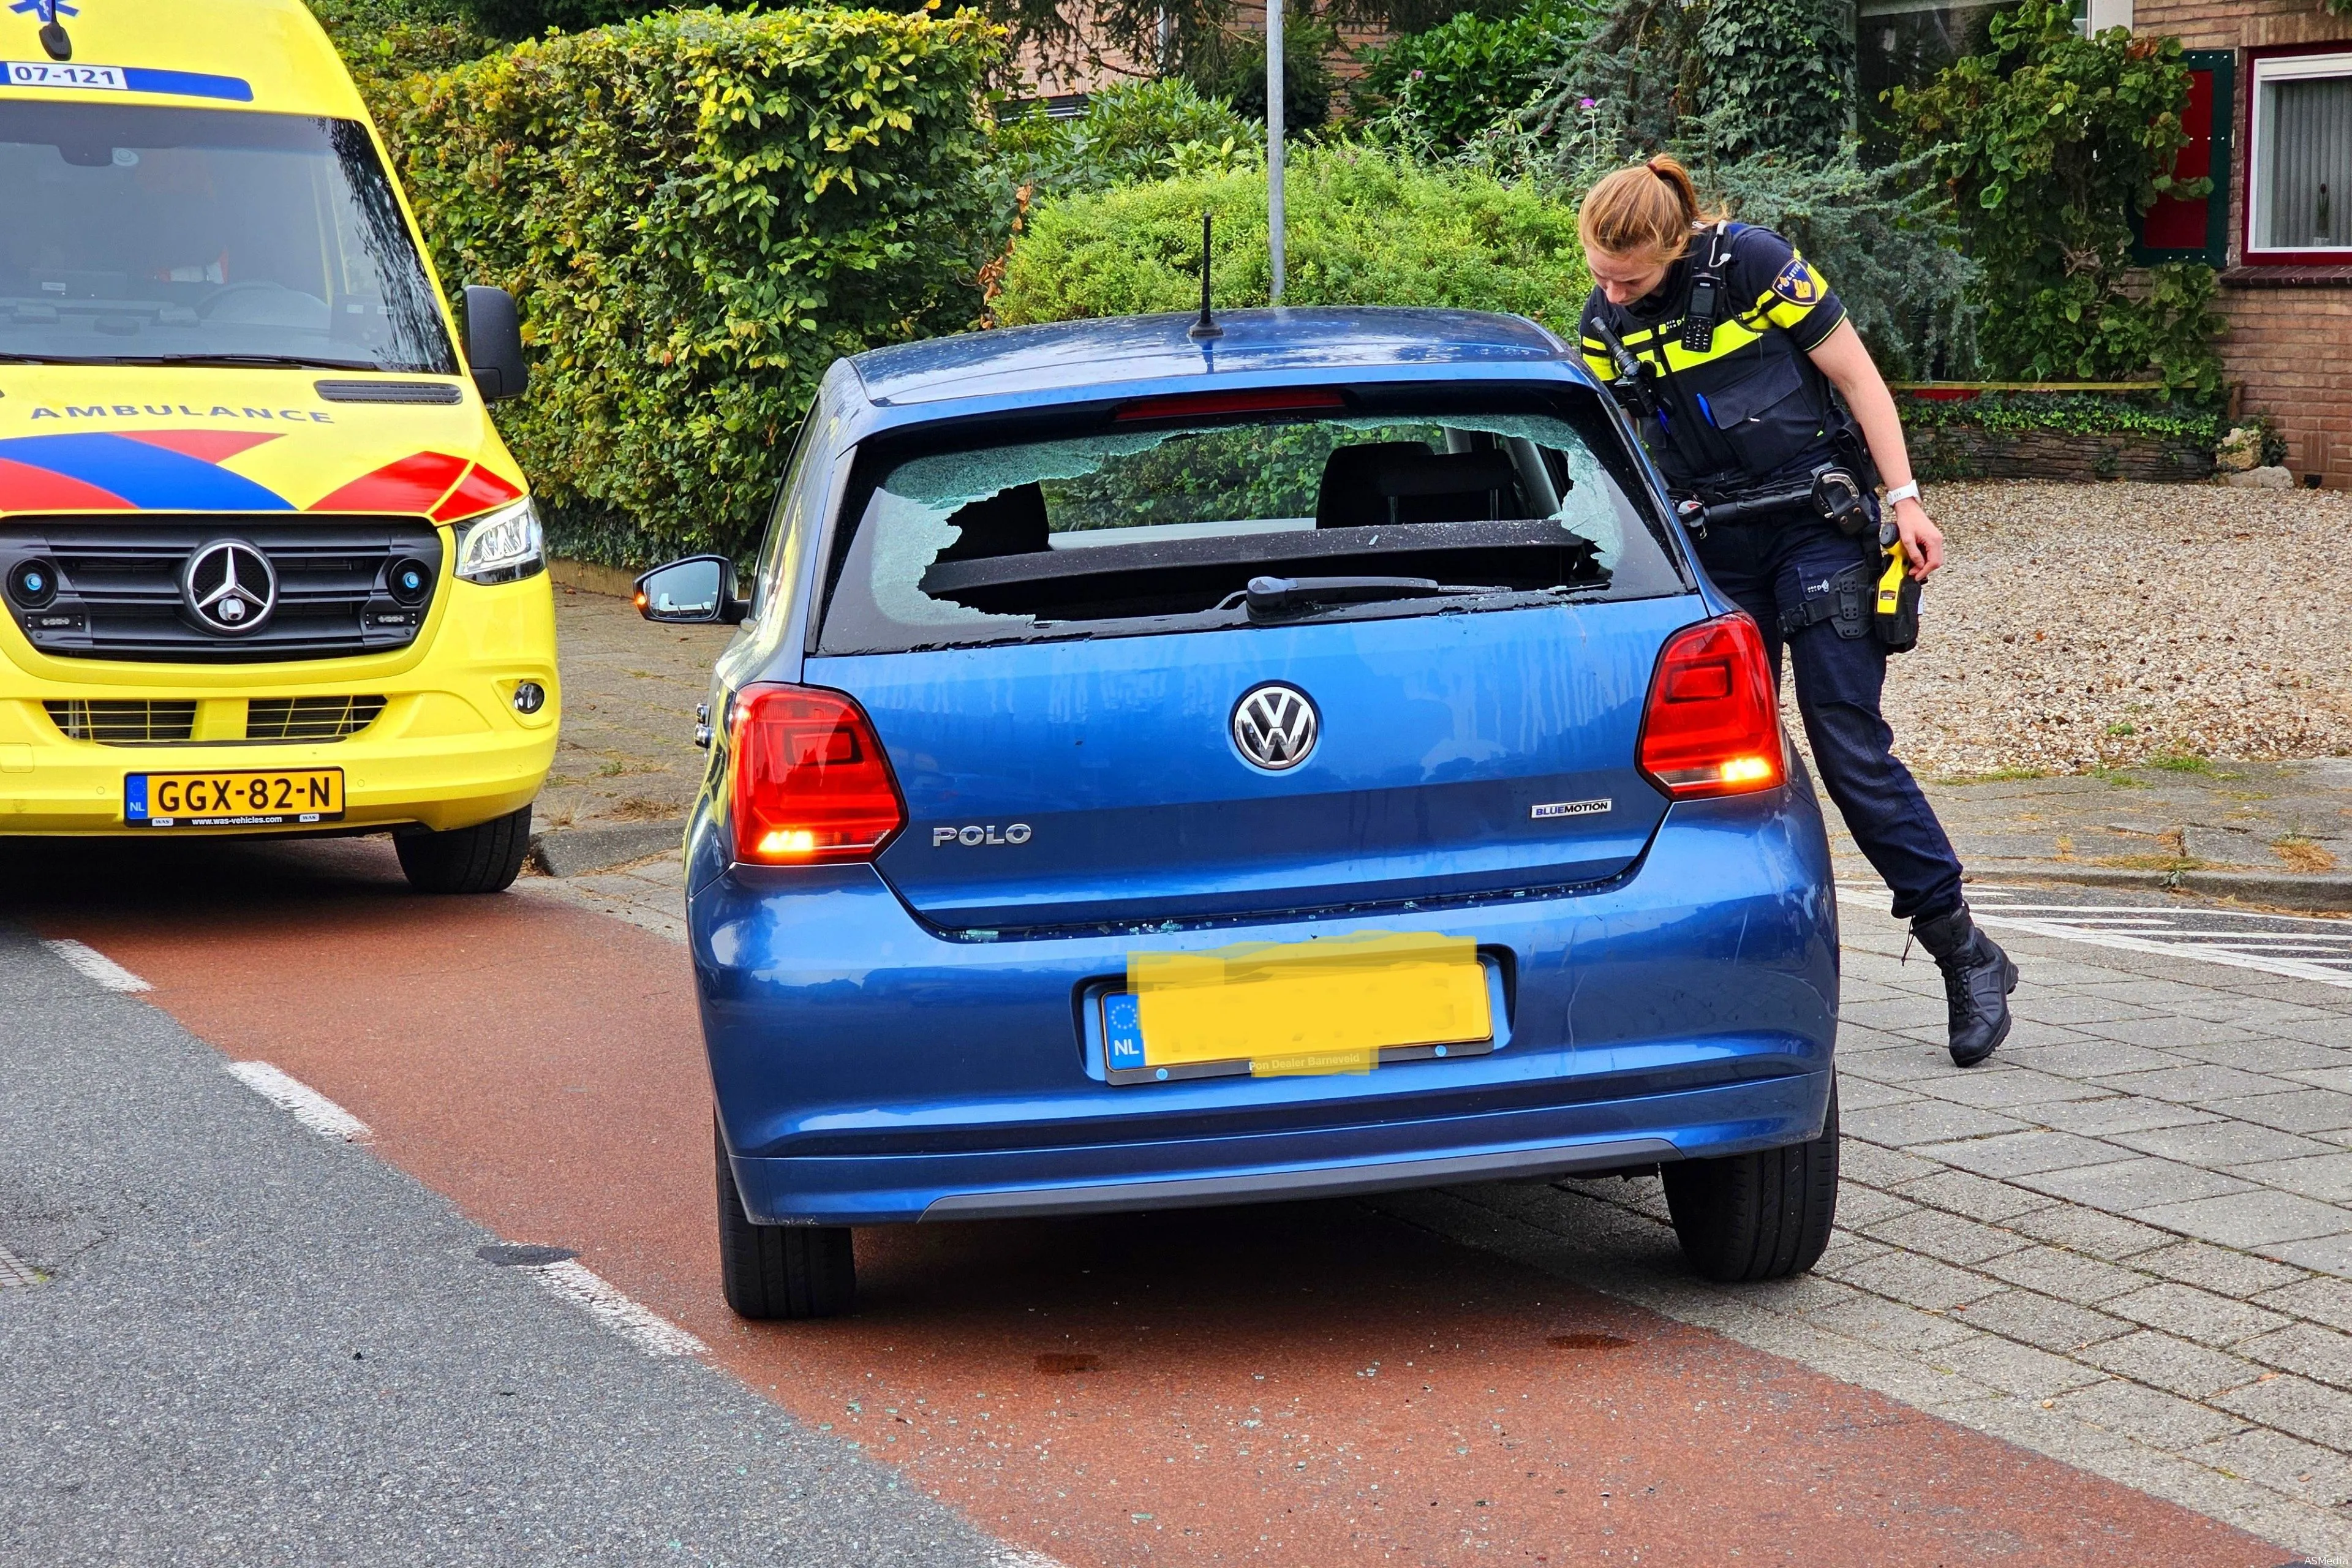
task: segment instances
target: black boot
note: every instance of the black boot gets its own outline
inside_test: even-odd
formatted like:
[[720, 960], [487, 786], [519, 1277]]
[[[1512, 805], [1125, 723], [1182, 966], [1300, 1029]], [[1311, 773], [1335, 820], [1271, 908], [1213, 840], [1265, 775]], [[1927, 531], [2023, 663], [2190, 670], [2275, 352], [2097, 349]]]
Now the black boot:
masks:
[[1913, 933], [1933, 957], [1943, 975], [1948, 996], [1949, 1048], [1954, 1064], [1964, 1068], [1986, 1060], [2010, 1034], [2012, 1020], [2007, 998], [2019, 981], [2018, 968], [2000, 947], [1974, 925], [1966, 903], [1948, 915], [1914, 922]]

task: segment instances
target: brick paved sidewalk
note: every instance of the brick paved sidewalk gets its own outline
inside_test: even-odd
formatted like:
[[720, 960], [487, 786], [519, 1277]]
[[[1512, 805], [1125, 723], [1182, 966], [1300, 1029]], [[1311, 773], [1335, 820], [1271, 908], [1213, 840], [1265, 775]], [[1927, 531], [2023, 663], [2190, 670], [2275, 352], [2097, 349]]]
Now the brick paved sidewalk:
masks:
[[[2352, 1563], [2352, 987], [2002, 931], [2023, 969], [2018, 1031], [1989, 1065], [1963, 1073], [1941, 1049], [1944, 1003], [1937, 972], [1916, 952], [1902, 963], [1903, 930], [1849, 896], [1840, 1061], [1845, 1140], [1839, 1232], [1812, 1277], [1746, 1290], [1706, 1287], [1679, 1267], [1655, 1180], [1467, 1189], [1388, 1201], [1393, 1211], [1898, 1398], [2243, 1527], [2315, 1562]], [[2001, 895], [1980, 889], [1979, 908], [1991, 916]]]

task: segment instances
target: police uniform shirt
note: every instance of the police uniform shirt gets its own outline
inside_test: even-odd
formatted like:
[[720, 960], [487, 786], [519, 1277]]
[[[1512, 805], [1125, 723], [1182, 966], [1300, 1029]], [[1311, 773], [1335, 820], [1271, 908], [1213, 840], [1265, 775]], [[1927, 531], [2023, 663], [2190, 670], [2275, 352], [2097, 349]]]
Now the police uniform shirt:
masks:
[[[1762, 227], [1731, 223], [1721, 243], [1710, 230], [1694, 235], [1691, 252], [1673, 265], [1657, 291], [1628, 306], [1611, 305], [1596, 289], [1581, 317], [1581, 353], [1593, 375], [1607, 385], [1618, 370], [1592, 324], [1604, 320], [1629, 350], [1651, 369], [1665, 406], [1664, 419], [1640, 418], [1640, 435], [1671, 486], [1681, 491], [1731, 491], [1804, 471], [1834, 455], [1826, 425], [1838, 416], [1826, 380], [1808, 357], [1845, 319], [1845, 309], [1815, 268], [1779, 235]], [[1683, 342], [1693, 268], [1710, 245], [1727, 246], [1723, 297], [1709, 345], [1690, 349]]]

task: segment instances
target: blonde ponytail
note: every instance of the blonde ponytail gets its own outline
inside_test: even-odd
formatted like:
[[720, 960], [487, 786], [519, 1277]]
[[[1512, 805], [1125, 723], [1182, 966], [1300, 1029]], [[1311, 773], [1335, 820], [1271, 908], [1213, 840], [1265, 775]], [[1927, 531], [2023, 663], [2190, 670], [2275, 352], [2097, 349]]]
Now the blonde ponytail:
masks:
[[1659, 154], [1642, 163], [1619, 170], [1598, 182], [1588, 194], [1579, 212], [1579, 233], [1588, 249], [1613, 256], [1639, 257], [1654, 264], [1670, 264], [1686, 253], [1694, 228], [1717, 220], [1724, 215], [1704, 209], [1686, 167], [1669, 154]]

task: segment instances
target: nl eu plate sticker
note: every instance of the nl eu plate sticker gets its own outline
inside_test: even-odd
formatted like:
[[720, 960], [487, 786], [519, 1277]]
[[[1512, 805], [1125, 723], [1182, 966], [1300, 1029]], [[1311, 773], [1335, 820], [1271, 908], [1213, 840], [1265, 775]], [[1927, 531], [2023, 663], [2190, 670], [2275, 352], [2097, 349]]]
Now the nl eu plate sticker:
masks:
[[1139, 997], [1130, 994], [1114, 994], [1103, 998], [1103, 1011], [1108, 1065], [1111, 1070], [1139, 1068], [1147, 1066], [1140, 1024]]

